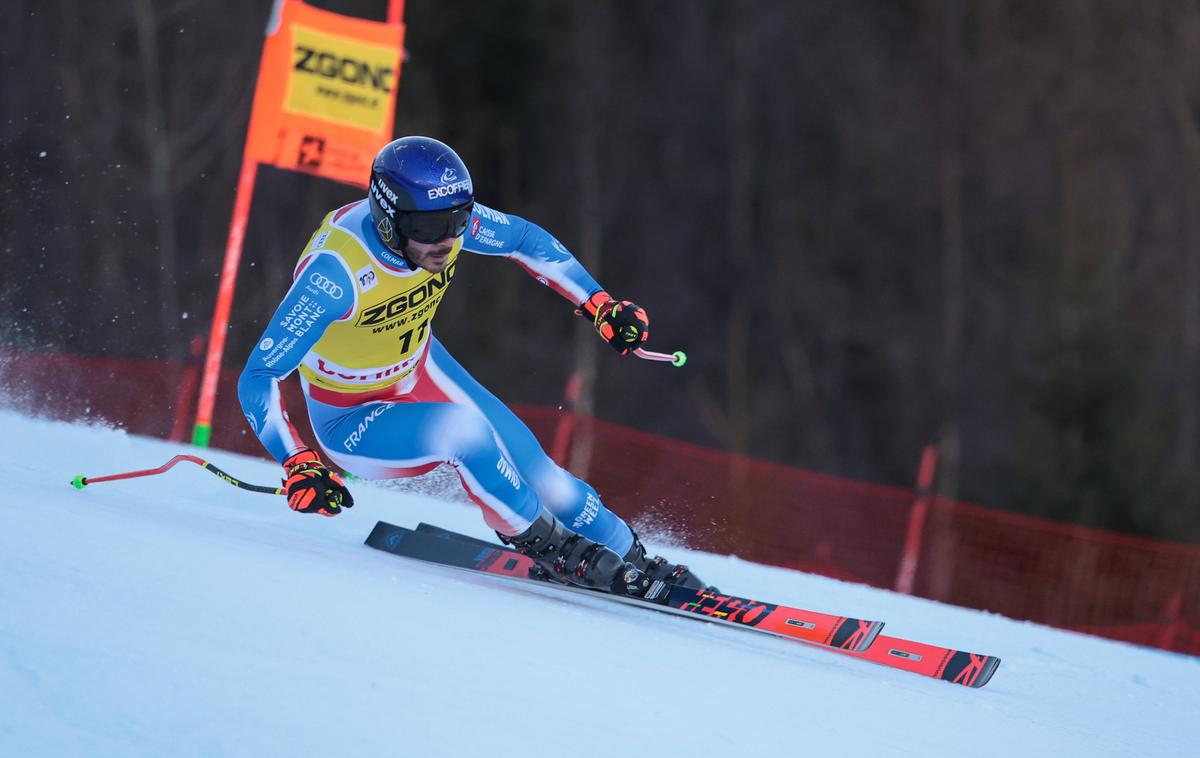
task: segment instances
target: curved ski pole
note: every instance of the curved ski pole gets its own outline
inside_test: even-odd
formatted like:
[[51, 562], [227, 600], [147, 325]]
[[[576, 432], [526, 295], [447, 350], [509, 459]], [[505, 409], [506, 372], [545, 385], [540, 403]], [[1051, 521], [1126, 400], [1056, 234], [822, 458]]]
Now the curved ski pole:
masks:
[[640, 348], [638, 348], [633, 351], [636, 356], [646, 360], [668, 362], [677, 367], [681, 367], [686, 363], [687, 357], [683, 351], [676, 351], [672, 354], [660, 353]]
[[81, 490], [88, 484], [156, 475], [164, 473], [178, 463], [184, 461], [196, 464], [230, 484], [247, 491], [278, 495], [282, 495], [286, 492], [280, 487], [272, 487], [245, 483], [231, 476], [214, 465], [196, 456], [185, 454], [177, 455], [161, 466], [156, 468], [121, 473], [97, 477], [76, 476], [71, 483], [75, 488]]

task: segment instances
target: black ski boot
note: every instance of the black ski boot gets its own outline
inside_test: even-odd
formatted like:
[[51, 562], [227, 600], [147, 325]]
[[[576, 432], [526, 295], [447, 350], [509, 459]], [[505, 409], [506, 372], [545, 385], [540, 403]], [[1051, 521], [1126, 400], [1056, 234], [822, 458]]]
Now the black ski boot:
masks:
[[650, 581], [661, 581], [671, 584], [696, 589], [716, 589], [707, 585], [689, 569], [686, 565], [669, 563], [666, 559], [660, 556], [648, 557], [644, 547], [636, 533], [633, 533], [633, 545], [623, 559], [648, 577]]
[[652, 582], [634, 566], [629, 564], [613, 551], [605, 546], [573, 532], [547, 510], [543, 509], [542, 513], [525, 532], [514, 536], [499, 535], [502, 541], [513, 546], [517, 551], [533, 559], [542, 573], [537, 578], [620, 594], [641, 595]]

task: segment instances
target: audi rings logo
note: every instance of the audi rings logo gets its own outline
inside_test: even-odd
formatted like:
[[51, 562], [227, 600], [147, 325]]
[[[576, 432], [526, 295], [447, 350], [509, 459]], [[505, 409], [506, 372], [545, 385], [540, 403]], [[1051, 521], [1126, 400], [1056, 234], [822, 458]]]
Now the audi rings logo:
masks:
[[314, 273], [310, 275], [310, 283], [317, 287], [320, 291], [324, 292], [334, 299], [340, 299], [344, 293], [343, 288], [319, 273]]

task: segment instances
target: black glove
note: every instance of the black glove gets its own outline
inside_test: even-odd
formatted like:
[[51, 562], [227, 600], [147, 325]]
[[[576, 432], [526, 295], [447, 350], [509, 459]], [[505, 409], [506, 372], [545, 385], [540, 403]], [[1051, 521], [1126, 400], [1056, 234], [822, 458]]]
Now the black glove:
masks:
[[298, 512], [319, 514], [330, 517], [338, 515], [342, 509], [353, 507], [353, 499], [340, 477], [330, 471], [321, 461], [314, 451], [304, 448], [285, 460], [283, 464], [287, 477], [283, 482], [287, 494], [289, 507]]
[[621, 355], [626, 355], [644, 344], [648, 338], [649, 321], [645, 310], [631, 301], [616, 301], [607, 292], [601, 291], [594, 294], [580, 306], [579, 313], [590, 317], [598, 334]]

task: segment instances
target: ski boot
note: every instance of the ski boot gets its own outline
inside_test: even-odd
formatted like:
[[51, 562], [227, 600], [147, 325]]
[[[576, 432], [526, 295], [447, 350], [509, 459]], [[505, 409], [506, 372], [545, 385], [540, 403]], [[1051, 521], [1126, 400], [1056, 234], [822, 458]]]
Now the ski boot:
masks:
[[514, 536], [499, 535], [502, 541], [535, 561], [536, 569], [530, 574], [536, 578], [619, 594], [641, 596], [652, 582], [645, 574], [607, 547], [571, 531], [548, 510], [544, 509], [526, 531]]
[[696, 589], [708, 589], [716, 592], [716, 587], [708, 586], [685, 565], [669, 563], [666, 559], [660, 556], [648, 557], [644, 546], [634, 531], [633, 536], [633, 545], [624, 557], [624, 561], [631, 564], [652, 581], [662, 581], [666, 583]]

